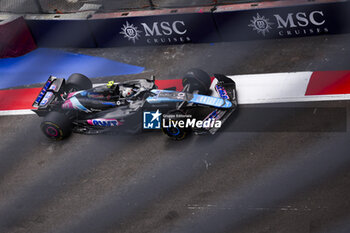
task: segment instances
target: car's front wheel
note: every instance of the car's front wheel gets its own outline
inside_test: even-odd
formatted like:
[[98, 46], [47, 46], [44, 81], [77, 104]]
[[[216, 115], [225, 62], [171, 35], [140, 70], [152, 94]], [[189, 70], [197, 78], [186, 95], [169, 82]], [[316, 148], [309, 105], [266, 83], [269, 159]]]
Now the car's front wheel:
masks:
[[167, 128], [166, 126], [165, 128], [163, 124], [162, 127], [162, 132], [169, 137], [174, 140], [181, 140], [185, 138], [191, 133], [191, 129], [189, 128], [184, 127], [180, 127], [178, 123], [180, 121], [186, 121], [186, 118], [180, 117], [177, 116], [180, 115], [185, 115], [182, 111], [176, 110], [175, 111], [171, 111], [166, 114], [174, 117], [167, 117], [163, 118], [166, 123]]
[[185, 139], [188, 135], [190, 130], [182, 128], [177, 126], [175, 127], [171, 126], [173, 127], [168, 127], [166, 128], [162, 127], [162, 129], [163, 133], [169, 137], [174, 140], [181, 140]]

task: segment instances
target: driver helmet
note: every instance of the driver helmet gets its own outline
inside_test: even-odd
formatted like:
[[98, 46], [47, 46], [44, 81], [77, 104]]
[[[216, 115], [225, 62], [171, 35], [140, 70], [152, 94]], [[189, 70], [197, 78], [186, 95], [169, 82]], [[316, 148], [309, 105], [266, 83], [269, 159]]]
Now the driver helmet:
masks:
[[115, 87], [115, 82], [114, 81], [110, 81], [107, 83], [107, 87], [112, 89], [113, 88]]
[[124, 97], [128, 97], [132, 95], [134, 92], [132, 88], [130, 87], [124, 87], [121, 91], [121, 95]]

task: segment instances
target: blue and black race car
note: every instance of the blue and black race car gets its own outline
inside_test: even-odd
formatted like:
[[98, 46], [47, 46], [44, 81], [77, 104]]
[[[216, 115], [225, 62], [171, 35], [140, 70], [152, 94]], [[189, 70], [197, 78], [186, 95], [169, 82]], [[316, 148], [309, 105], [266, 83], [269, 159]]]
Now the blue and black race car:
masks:
[[[72, 74], [67, 80], [51, 76], [47, 81], [33, 104], [37, 115], [44, 118], [41, 124], [42, 132], [51, 139], [60, 140], [68, 136], [73, 132], [89, 134], [96, 134], [111, 131], [117, 129], [123, 132], [138, 132], [143, 130], [143, 113], [155, 111], [159, 117], [159, 112], [163, 113], [162, 131], [172, 139], [181, 140], [193, 130], [196, 134], [205, 133], [213, 134], [219, 129], [217, 122], [223, 123], [237, 107], [235, 82], [223, 75], [217, 74], [213, 76], [217, 79], [217, 84], [211, 88], [211, 77], [205, 72], [198, 69], [191, 69], [184, 76], [182, 80], [183, 87], [182, 91], [176, 91], [174, 87], [163, 90], [157, 89], [154, 78], [133, 80], [117, 83], [113, 81], [93, 87], [92, 83], [89, 78], [81, 74]], [[180, 123], [187, 119], [187, 124]], [[212, 93], [216, 91], [216, 98]], [[197, 120], [202, 122], [198, 124]]]

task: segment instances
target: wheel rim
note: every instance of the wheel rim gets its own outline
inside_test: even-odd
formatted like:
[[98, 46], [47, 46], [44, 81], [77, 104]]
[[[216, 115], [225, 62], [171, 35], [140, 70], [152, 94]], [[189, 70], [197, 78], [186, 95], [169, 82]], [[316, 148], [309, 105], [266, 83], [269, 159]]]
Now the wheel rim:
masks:
[[169, 135], [174, 136], [178, 136], [180, 133], [181, 132], [179, 128], [178, 127], [174, 127], [172, 128], [167, 128], [167, 133], [168, 131]]
[[61, 128], [57, 125], [51, 122], [44, 122], [41, 127], [43, 133], [49, 138], [57, 140], [61, 140], [63, 137], [63, 132]]
[[53, 137], [57, 137], [59, 133], [57, 129], [52, 126], [48, 126], [45, 131], [46, 132], [48, 136]]

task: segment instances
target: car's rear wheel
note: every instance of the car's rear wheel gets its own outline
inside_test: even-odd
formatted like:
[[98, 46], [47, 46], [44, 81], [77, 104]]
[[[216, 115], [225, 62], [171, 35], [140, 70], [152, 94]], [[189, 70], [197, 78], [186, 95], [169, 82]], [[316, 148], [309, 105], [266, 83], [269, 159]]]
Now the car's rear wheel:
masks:
[[68, 89], [73, 89], [76, 91], [91, 89], [93, 85], [92, 84], [91, 80], [89, 78], [82, 74], [76, 73], [72, 74], [72, 76], [71, 74], [66, 83]]
[[59, 112], [51, 112], [47, 115], [46, 115], [42, 123], [41, 124], [41, 129], [45, 136], [46, 136], [51, 139], [56, 140], [61, 140], [67, 137], [71, 134], [72, 130], [72, 123], [70, 119], [64, 114]]
[[187, 86], [190, 88], [186, 91], [193, 93], [194, 91], [198, 91], [199, 94], [207, 95], [209, 93], [209, 89], [211, 84], [211, 79], [208, 73], [200, 69], [190, 69], [185, 75], [183, 78], [182, 83], [184, 87]]

